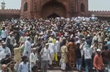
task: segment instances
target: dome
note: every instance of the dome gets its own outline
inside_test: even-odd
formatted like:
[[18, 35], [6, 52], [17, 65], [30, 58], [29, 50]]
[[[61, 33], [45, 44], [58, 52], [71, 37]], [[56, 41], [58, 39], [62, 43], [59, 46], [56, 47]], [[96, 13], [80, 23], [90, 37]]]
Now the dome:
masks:
[[1, 1], [1, 9], [5, 9], [5, 4], [7, 4], [3, 1], [2, 3]]
[[5, 2], [1, 2], [1, 4], [5, 4]]

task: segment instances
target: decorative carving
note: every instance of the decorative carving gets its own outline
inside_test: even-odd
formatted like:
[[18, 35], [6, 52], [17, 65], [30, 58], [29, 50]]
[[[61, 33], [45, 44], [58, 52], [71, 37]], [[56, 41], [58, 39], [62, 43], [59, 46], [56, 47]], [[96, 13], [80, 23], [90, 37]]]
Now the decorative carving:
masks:
[[108, 17], [110, 17], [110, 11], [102, 10], [103, 11], [99, 10], [101, 11], [89, 11], [89, 15], [94, 14], [95, 14], [95, 16]]
[[0, 14], [11, 14], [9, 13], [13, 14], [11, 13], [16, 14], [20, 14], [20, 10], [18, 9], [6, 9], [4, 10], [0, 10]]
[[74, 12], [74, 0], [72, 0], [71, 5], [71, 12]]
[[37, 2], [35, 2], [34, 5], [34, 10], [37, 11]]
[[[31, 12], [30, 10], [32, 9], [28, 8], [28, 11], [24, 12], [22, 8], [24, 7], [24, 3], [27, 1], [30, 7], [30, 1], [32, 0], [22, 0], [23, 3], [22, 4], [21, 10], [15, 9], [5, 9], [5, 6], [3, 11], [1, 8], [0, 12], [1, 16], [3, 13], [3, 15], [7, 14], [6, 15], [14, 14], [12, 15], [21, 15], [21, 17], [28, 18], [30, 18], [31, 14], [32, 13], [33, 13], [32, 15], [36, 15], [34, 14], [38, 15], [35, 17], [39, 17], [37, 18], [41, 17], [41, 14], [44, 13], [43, 15], [48, 15], [50, 11], [50, 15], [53, 10], [54, 9], [56, 13], [59, 13], [59, 15], [62, 14], [62, 10], [65, 8], [61, 8], [56, 6], [50, 9], [47, 7], [47, 9], [42, 12], [41, 10], [40, 12], [41, 8], [39, 8], [39, 11], [37, 11], [38, 9], [36, 8], [41, 7], [39, 6], [43, 3], [45, 3], [45, 0], [40, 1], [42, 0], [37, 1], [39, 0], [35, 0], [34, 4], [31, 6], [35, 6], [33, 7], [34, 9], [35, 10]], [[71, 0], [69, 1], [65, 0], [64, 4], [65, 2], [65, 7], [68, 8], [64, 10], [66, 10], [65, 13], [66, 17], [75, 16], [82, 15], [80, 13], [84, 14], [80, 11], [79, 10], [81, 9], [78, 9], [81, 3], [84, 3], [85, 7], [85, 13], [87, 13], [82, 16], [86, 16], [84, 15], [88, 16], [88, 13], [90, 17], [92, 15], [90, 14], [95, 14], [95, 16], [108, 17], [110, 17], [110, 11], [100, 11], [102, 10], [98, 11], [87, 11], [86, 7], [87, 9], [88, 7], [87, 8], [88, 4], [85, 2], [88, 0]], [[56, 0], [59, 2], [60, 1], [64, 1], [62, 0]], [[36, 13], [34, 13], [33, 12], [36, 10]], [[46, 0], [47, 2], [51, 0]], [[61, 14], [60, 12], [61, 10]], [[64, 14], [64, 11], [63, 12]]]

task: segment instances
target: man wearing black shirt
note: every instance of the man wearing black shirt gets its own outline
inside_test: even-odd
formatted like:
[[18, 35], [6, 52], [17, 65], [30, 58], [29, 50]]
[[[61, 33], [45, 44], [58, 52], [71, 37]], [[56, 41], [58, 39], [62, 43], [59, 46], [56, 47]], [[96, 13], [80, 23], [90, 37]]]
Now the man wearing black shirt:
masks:
[[81, 72], [82, 63], [81, 52], [79, 47], [80, 45], [81, 44], [77, 43], [77, 46], [75, 50], [76, 58], [76, 67], [79, 72]]

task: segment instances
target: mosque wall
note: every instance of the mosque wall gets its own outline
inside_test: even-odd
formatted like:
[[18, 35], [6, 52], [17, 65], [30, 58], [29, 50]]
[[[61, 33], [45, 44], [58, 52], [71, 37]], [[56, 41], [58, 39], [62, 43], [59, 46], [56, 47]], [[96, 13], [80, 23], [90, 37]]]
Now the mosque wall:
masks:
[[22, 0], [21, 7], [21, 17], [28, 18], [34, 17], [35, 18], [45, 17], [44, 18], [54, 15], [56, 15], [62, 17], [71, 17], [80, 15], [83, 16], [87, 16], [88, 14], [88, 0]]
[[105, 11], [107, 10], [103, 11], [105, 10], [101, 11], [89, 11], [89, 15], [90, 17], [92, 13], [93, 14], [98, 17], [110, 17], [110, 11]]
[[20, 10], [16, 9], [6, 9], [4, 10], [0, 10], [0, 22], [2, 20], [14, 18], [19, 18], [20, 16]]
[[17, 16], [16, 15], [21, 17], [22, 18], [42, 18], [40, 17], [44, 18], [52, 16], [56, 16], [54, 15], [61, 17], [67, 17], [65, 18], [69, 17], [82, 16], [91, 16], [93, 14], [98, 17], [110, 17], [110, 11], [89, 11], [88, 8], [88, 0], [22, 0], [21, 3], [21, 8], [20, 10], [16, 9], [10, 9], [0, 10], [0, 15], [15, 16], [13, 15]]

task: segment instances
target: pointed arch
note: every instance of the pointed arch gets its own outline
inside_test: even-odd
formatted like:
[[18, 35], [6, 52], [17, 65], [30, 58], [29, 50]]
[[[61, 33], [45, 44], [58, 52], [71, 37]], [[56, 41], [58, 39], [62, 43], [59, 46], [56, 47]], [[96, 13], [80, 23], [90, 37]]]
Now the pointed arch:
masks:
[[54, 18], [59, 17], [59, 15], [55, 13], [51, 14], [47, 17], [50, 18]]
[[25, 2], [24, 7], [24, 11], [27, 11], [28, 9], [28, 4], [29, 3]]
[[84, 3], [81, 3], [81, 4], [80, 8], [81, 12], [85, 12], [85, 7]]
[[[55, 0], [52, 0], [46, 3], [42, 6], [41, 14], [43, 14], [40, 16], [45, 17], [47, 17], [52, 15], [52, 16], [56, 16], [57, 15], [63, 17], [65, 17], [66, 13], [66, 9], [65, 5], [62, 5], [64, 4]], [[53, 14], [54, 14], [55, 15], [53, 15]]]

